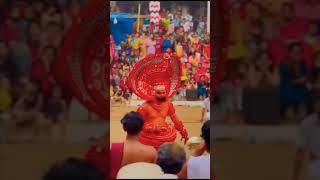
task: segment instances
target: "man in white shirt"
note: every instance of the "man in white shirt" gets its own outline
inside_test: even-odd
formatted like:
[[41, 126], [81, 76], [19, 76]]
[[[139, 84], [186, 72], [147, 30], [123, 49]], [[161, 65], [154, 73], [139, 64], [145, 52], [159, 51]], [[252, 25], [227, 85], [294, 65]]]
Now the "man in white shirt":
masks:
[[210, 179], [210, 169], [211, 171], [210, 164], [210, 121], [206, 121], [203, 125], [201, 129], [202, 135], [201, 133], [201, 137], [205, 140], [201, 143], [200, 144], [196, 150], [185, 164], [182, 169], [178, 175], [179, 179]]
[[314, 107], [315, 112], [308, 117], [301, 123], [299, 131], [298, 144], [298, 148], [294, 168], [294, 179], [299, 179], [301, 172], [302, 166], [304, 161], [308, 160], [307, 167], [307, 180], [319, 180], [320, 178], [320, 121], [320, 99], [319, 97], [315, 100]]
[[203, 101], [202, 108], [202, 114], [200, 122], [203, 122], [205, 119], [205, 121], [210, 120], [210, 91], [208, 88], [208, 97]]

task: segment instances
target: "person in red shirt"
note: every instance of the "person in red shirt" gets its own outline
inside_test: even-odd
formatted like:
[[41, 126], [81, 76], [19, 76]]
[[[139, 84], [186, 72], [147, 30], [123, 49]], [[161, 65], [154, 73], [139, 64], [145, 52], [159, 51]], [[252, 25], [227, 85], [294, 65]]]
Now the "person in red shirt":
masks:
[[121, 79], [120, 83], [120, 87], [123, 92], [126, 92], [127, 88], [128, 90], [127, 81], [127, 77], [125, 76]]
[[31, 72], [32, 78], [40, 82], [41, 84], [41, 89], [43, 93], [45, 96], [49, 96], [51, 93], [51, 89], [56, 83], [52, 69], [52, 67], [51, 65], [55, 57], [56, 53], [56, 49], [52, 47], [45, 47], [42, 52], [39, 59], [33, 62]]
[[155, 37], [156, 43], [156, 47], [155, 45], [156, 49], [156, 54], [159, 53], [161, 53], [162, 43], [163, 45], [163, 37], [158, 34], [156, 34]]
[[[207, 68], [203, 67], [202, 64], [203, 63], [199, 63], [196, 71], [194, 76], [196, 83], [199, 81], [201, 75], [204, 75], [206, 72]], [[207, 78], [205, 78], [205, 81], [207, 81]]]

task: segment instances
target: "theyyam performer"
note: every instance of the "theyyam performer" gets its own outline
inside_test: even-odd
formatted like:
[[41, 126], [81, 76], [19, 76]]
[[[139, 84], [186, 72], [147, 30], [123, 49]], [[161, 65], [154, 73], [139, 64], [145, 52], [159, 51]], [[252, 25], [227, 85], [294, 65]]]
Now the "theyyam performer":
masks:
[[[137, 108], [137, 111], [142, 115], [144, 122], [143, 129], [139, 136], [140, 142], [146, 145], [150, 145], [158, 149], [160, 145], [166, 142], [172, 142], [176, 140], [177, 130], [180, 134], [185, 143], [188, 139], [188, 133], [182, 122], [176, 114], [174, 105], [171, 103], [170, 98], [175, 95], [180, 85], [181, 69], [181, 63], [178, 57], [175, 55], [168, 49], [165, 53], [159, 54], [149, 55], [137, 62], [133, 68], [129, 75], [129, 86], [135, 94], [145, 101], [142, 105]], [[168, 116], [172, 119], [173, 125], [166, 122], [166, 117]]]

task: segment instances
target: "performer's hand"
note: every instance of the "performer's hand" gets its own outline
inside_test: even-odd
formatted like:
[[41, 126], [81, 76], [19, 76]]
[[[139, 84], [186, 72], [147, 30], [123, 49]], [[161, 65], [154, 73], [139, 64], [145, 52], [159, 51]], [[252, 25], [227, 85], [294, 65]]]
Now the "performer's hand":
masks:
[[188, 139], [188, 134], [185, 128], [184, 130], [180, 132], [181, 136], [182, 136], [181, 141], [185, 140], [184, 141], [184, 144], [186, 144], [186, 142], [187, 142], [189, 138]]
[[181, 141], [184, 141], [184, 144], [186, 144], [189, 138], [187, 137], [181, 137]]

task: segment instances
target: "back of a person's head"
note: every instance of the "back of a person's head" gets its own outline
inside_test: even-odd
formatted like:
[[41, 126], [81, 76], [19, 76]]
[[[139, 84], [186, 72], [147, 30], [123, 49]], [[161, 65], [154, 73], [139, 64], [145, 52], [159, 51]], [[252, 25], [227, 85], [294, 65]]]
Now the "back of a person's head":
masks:
[[201, 137], [205, 140], [206, 148], [209, 152], [210, 150], [210, 121], [206, 121], [203, 125], [201, 131], [202, 132]]
[[160, 146], [158, 151], [157, 162], [156, 162], [162, 169], [165, 174], [175, 174], [179, 173], [183, 166], [186, 160], [186, 154], [183, 148], [181, 147], [176, 143], [165, 143]]
[[43, 178], [43, 180], [104, 180], [104, 178], [100, 171], [99, 171], [97, 167], [96, 167], [90, 163], [84, 160], [73, 158], [69, 158], [63, 162], [58, 164], [53, 165], [46, 173]]
[[143, 119], [140, 113], [132, 111], [128, 113], [121, 119], [121, 122], [123, 126], [124, 131], [126, 131], [128, 135], [133, 135], [131, 136], [138, 135], [142, 128], [144, 123]]

